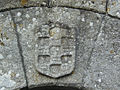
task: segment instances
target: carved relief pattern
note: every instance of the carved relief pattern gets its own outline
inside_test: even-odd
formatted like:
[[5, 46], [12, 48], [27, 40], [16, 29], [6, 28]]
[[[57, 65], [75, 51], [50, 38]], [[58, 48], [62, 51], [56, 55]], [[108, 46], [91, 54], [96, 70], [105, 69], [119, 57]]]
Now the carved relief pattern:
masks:
[[75, 30], [71, 28], [69, 28], [69, 31], [67, 28], [63, 28], [58, 25], [54, 26], [54, 27], [47, 25], [43, 25], [41, 29], [39, 30], [35, 36], [36, 40], [35, 50], [35, 54], [36, 68], [38, 71], [39, 72], [45, 75], [55, 78], [69, 74], [74, 70], [75, 56]]

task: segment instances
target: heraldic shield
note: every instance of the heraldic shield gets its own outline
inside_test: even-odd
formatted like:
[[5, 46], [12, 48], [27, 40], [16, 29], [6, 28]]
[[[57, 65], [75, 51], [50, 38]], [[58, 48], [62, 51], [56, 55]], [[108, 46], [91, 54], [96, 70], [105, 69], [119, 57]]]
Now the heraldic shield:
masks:
[[51, 23], [53, 24], [47, 25], [49, 24], [42, 25], [41, 28], [39, 28], [35, 34], [35, 39], [36, 43], [35, 48], [35, 62], [36, 70], [40, 73], [47, 76], [54, 78], [58, 78], [62, 76], [64, 76], [71, 73], [74, 69], [75, 65], [74, 66], [75, 62], [75, 30], [73, 28], [69, 28], [67, 25], [59, 24], [61, 23], [55, 24]]

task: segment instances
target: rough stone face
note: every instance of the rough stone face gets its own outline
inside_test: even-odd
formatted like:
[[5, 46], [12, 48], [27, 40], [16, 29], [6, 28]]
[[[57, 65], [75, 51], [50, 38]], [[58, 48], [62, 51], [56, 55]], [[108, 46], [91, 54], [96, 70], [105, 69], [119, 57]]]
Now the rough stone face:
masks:
[[76, 34], [77, 32], [76, 39], [77, 37], [76, 46], [76, 54], [75, 69], [73, 73], [74, 74], [68, 75], [70, 76], [63, 77], [59, 79], [58, 80], [58, 85], [60, 85], [60, 84], [65, 86], [66, 85], [70, 86], [70, 85], [75, 87], [75, 86], [79, 87], [81, 86], [83, 82], [82, 83], [82, 79], [84, 76], [84, 71], [86, 70], [87, 66], [88, 59], [89, 59], [92, 48], [93, 48], [94, 40], [96, 38], [99, 31], [99, 29], [101, 22], [102, 16], [98, 14], [90, 12], [88, 12], [83, 10], [77, 11], [76, 9], [76, 13], [74, 9], [60, 8], [55, 8], [51, 11], [52, 13], [53, 14], [49, 14], [49, 19], [55, 22], [55, 21], [59, 21], [63, 23], [68, 24], [70, 26], [72, 26], [76, 28]]
[[8, 12], [3, 12], [5, 13], [0, 13], [0, 90], [9, 90], [18, 89], [26, 86], [24, 75], [24, 73], [22, 65], [21, 58], [19, 52], [18, 45], [17, 47], [18, 42], [17, 44], [17, 39], [13, 25], [13, 24], [10, 13]]
[[[17, 24], [17, 29], [20, 35], [20, 42], [22, 46], [23, 50], [23, 54], [26, 66], [25, 66], [27, 70], [28, 82], [29, 86], [33, 86], [42, 85], [40, 86], [47, 85], [54, 85], [56, 84], [58, 79], [53, 79], [60, 76], [62, 76], [68, 74], [69, 74], [74, 70], [75, 54], [75, 36], [74, 34], [75, 30], [73, 26], [76, 24], [77, 16], [79, 15], [79, 10], [70, 10], [66, 8], [65, 9], [59, 8], [60, 9], [56, 8], [51, 9], [47, 8], [28, 8], [30, 9], [18, 10], [12, 11], [14, 19]], [[51, 75], [50, 72], [48, 76], [46, 76], [47, 74], [45, 70], [45, 68], [43, 74], [39, 73], [43, 71], [42, 69], [40, 70], [41, 65], [40, 63], [42, 63], [42, 57], [39, 62], [39, 63], [36, 64], [36, 60], [38, 60], [38, 56], [42, 54], [44, 54], [44, 55], [41, 56], [46, 56], [46, 60], [54, 60], [55, 59], [59, 61], [60, 57], [62, 59], [62, 63], [66, 63], [64, 64], [62, 64], [64, 69], [60, 69], [63, 70], [64, 70], [68, 68], [68, 70], [59, 72], [58, 70], [58, 76], [56, 72]], [[47, 39], [48, 35], [51, 35], [52, 38], [49, 40], [42, 43], [40, 43], [40, 41], [41, 40], [36, 40], [36, 38], [38, 39], [38, 36], [35, 35], [39, 35], [39, 38], [40, 39], [40, 34], [41, 34]], [[63, 47], [64, 49], [63, 53], [59, 52], [58, 53], [54, 51], [60, 43], [58, 42], [62, 41]], [[52, 65], [58, 65], [57, 68], [59, 70], [61, 62], [53, 61], [54, 64]], [[53, 59], [48, 59], [46, 53], [47, 55], [47, 53], [49, 49], [53, 51], [50, 52], [52, 53], [48, 53], [52, 58]], [[47, 45], [55, 46], [55, 49], [54, 47], [50, 49], [50, 47], [48, 50], [45, 50], [45, 49]], [[61, 32], [61, 36], [58, 32], [52, 32], [56, 30], [64, 30], [59, 32]], [[54, 68], [57, 72], [56, 67], [52, 67], [50, 68], [53, 72]], [[62, 34], [62, 40], [59, 40], [59, 36], [61, 37]], [[69, 39], [70, 38], [72, 42], [71, 42], [65, 39]], [[44, 46], [42, 50], [40, 49], [43, 45]], [[64, 59], [70, 60], [69, 61], [69, 62], [65, 60], [65, 62]], [[57, 59], [56, 55], [58, 55], [59, 58]], [[48, 61], [46, 62], [44, 62], [49, 64], [50, 63]], [[63, 18], [63, 13], [66, 16], [64, 17]], [[46, 34], [46, 32], [48, 32], [51, 34]], [[55, 11], [59, 10], [59, 12], [58, 13]], [[66, 45], [70, 47], [70, 49], [67, 47], [66, 46]], [[69, 12], [73, 12], [71, 14], [71, 16]], [[58, 38], [57, 40], [56, 36], [57, 34]], [[49, 76], [53, 77], [53, 78], [47, 77]], [[71, 78], [71, 80], [75, 81], [75, 80]], [[60, 19], [64, 19], [62, 20], [60, 22]], [[76, 17], [73, 17], [73, 15], [76, 16]], [[69, 21], [69, 27], [68, 24], [67, 24]], [[60, 16], [60, 17], [58, 16], [59, 14]], [[50, 43], [50, 44], [47, 43], [51, 42]], [[43, 53], [39, 53], [41, 52], [43, 52]], [[37, 59], [34, 58], [37, 57]], [[65, 22], [63, 21], [66, 20]], [[39, 41], [39, 45], [38, 42], [38, 41]], [[57, 45], [52, 45], [55, 44]], [[68, 16], [69, 14], [69, 18]], [[55, 33], [55, 37], [54, 35]]]
[[30, 6], [39, 6], [43, 5], [46, 6], [48, 2], [46, 1], [48, 0], [0, 0], [0, 10], [8, 9], [13, 8], [15, 8], [27, 6], [29, 7]]
[[13, 9], [12, 14], [15, 19], [15, 21], [17, 28], [17, 30], [20, 36], [20, 42], [22, 46], [24, 60], [25, 62], [25, 67], [27, 72], [28, 84], [31, 87], [41, 85], [41, 86], [44, 85], [51, 85], [52, 83], [54, 84], [56, 83], [53, 78], [52, 80], [50, 77], [46, 77], [45, 75], [39, 74], [39, 73], [36, 68], [35, 61], [35, 48], [36, 44], [35, 39], [35, 34], [39, 28], [42, 28], [40, 27], [48, 22], [46, 21], [48, 21], [46, 16], [47, 12], [46, 13], [45, 8], [31, 8], [27, 9], [22, 9], [14, 10]]
[[108, 6], [107, 10], [108, 14], [112, 15], [113, 16], [118, 16], [116, 17], [120, 18], [120, 0], [108, 0], [108, 4], [107, 8]]
[[47, 7], [52, 6], [66, 6], [70, 7], [81, 8], [86, 9], [93, 10], [101, 12], [104, 12], [105, 14], [106, 6], [106, 0], [0, 0], [0, 10], [14, 8], [22, 7], [27, 6], [27, 7], [34, 6], [49, 6]]
[[120, 28], [120, 21], [116, 19], [113, 19], [107, 16], [104, 20], [101, 30], [98, 36], [97, 40], [95, 44], [95, 47], [91, 56], [91, 62], [89, 67], [87, 71], [86, 72], [86, 78], [84, 79], [85, 81], [85, 87], [95, 87], [96, 90], [119, 90], [120, 88], [120, 71], [119, 72], [120, 64]]
[[20, 4], [19, 0], [0, 0], [0, 10], [5, 9], [13, 8], [21, 6], [20, 5]]
[[[110, 15], [104, 14], [100, 14], [100, 12], [106, 12], [105, 10], [106, 4], [106, 0], [0, 0], [0, 10], [6, 9], [4, 12], [0, 12], [0, 90], [18, 90], [23, 87], [27, 86], [26, 79], [27, 79], [29, 88], [35, 87], [46, 86], [61, 86], [76, 87], [78, 88], [83, 87], [88, 90], [120, 90], [120, 30], [120, 22], [118, 18], [120, 18], [120, 13], [119, 8], [120, 0], [108, 0], [107, 13]], [[10, 11], [6, 11], [7, 9], [20, 7], [25, 7], [30, 7], [28, 8], [23, 8], [15, 9]], [[36, 7], [41, 5], [47, 7]], [[51, 6], [53, 8], [48, 8], [47, 6]], [[25, 62], [25, 66], [23, 66], [23, 61]], [[117, 18], [112, 17], [108, 17], [111, 15]], [[23, 68], [27, 71], [24, 73]], [[98, 10], [98, 13], [93, 12]], [[27, 76], [27, 78], [25, 78], [25, 73]]]
[[[60, 8], [41, 8], [35, 7], [37, 8], [22, 9], [14, 10], [13, 9], [12, 14], [15, 19], [15, 21], [20, 38], [20, 42], [22, 46], [23, 53], [25, 64], [26, 69], [27, 71], [28, 83], [29, 87], [47, 85], [47, 86], [51, 85], [64, 86], [72, 86], [81, 87], [83, 82], [82, 81], [82, 80], [84, 76], [84, 70], [86, 70], [87, 66], [87, 62], [89, 59], [91, 51], [93, 47], [94, 41], [96, 38], [99, 31], [99, 28], [101, 24], [102, 16], [98, 14], [92, 12], [75, 10], [76, 9]], [[74, 42], [75, 38], [72, 42], [64, 42], [67, 43], [65, 46], [69, 46], [70, 44], [73, 48], [72, 51], [67, 54], [68, 56], [71, 55], [67, 60], [71, 60], [70, 58], [71, 56], [73, 60], [75, 59], [75, 65], [75, 69], [74, 70], [69, 68], [62, 76], [64, 77], [57, 78], [61, 72], [56, 73], [59, 68], [58, 62], [56, 61], [53, 63], [57, 63], [58, 66], [51, 68], [51, 70], [56, 70], [55, 74], [51, 75], [50, 72], [47, 76], [45, 69], [44, 68], [44, 72], [40, 71], [43, 69], [39, 69], [40, 67], [44, 62], [42, 62], [43, 59], [49, 64], [48, 58], [50, 58], [48, 54], [47, 46], [51, 40], [47, 40], [50, 34], [53, 38], [53, 43], [51, 43], [51, 45], [56, 44], [56, 46], [59, 45], [60, 39], [56, 40], [56, 37], [59, 37], [62, 32], [62, 36], [67, 35], [68, 32], [68, 37], [74, 38], [74, 37], [78, 40]], [[56, 52], [57, 49], [51, 49], [54, 50], [53, 53], [49, 53], [52, 57], [62, 55], [64, 53]], [[36, 69], [36, 60], [39, 60], [38, 59], [38, 53], [41, 57], [39, 63], [43, 63], [38, 65]], [[50, 32], [50, 30], [54, 31], [58, 30], [63, 30], [63, 31], [59, 33], [55, 32]], [[74, 61], [70, 62], [73, 62], [71, 64], [67, 63], [67, 67], [66, 68], [72, 65], [73, 65], [72, 68], [74, 67], [73, 63]], [[41, 40], [40, 36], [45, 36], [44, 41], [39, 41]], [[74, 32], [76, 32], [75, 36], [72, 37], [70, 36], [74, 35]], [[74, 46], [76, 46], [76, 51], [75, 51], [74, 50]], [[39, 46], [39, 48], [43, 47], [45, 49], [38, 49]], [[70, 74], [71, 75], [63, 76], [66, 74]], [[67, 31], [65, 35], [64, 31]], [[50, 60], [54, 60], [54, 58], [53, 58]], [[53, 35], [57, 35], [54, 37], [53, 36]], [[37, 40], [38, 38], [39, 35], [39, 40]], [[70, 33], [68, 31], [71, 30]], [[60, 60], [58, 59], [55, 58], [57, 60]], [[36, 40], [37, 41], [37, 45], [36, 42]], [[75, 55], [74, 57], [74, 51]], [[49, 30], [49, 35], [48, 33]], [[44, 54], [46, 55], [41, 55]]]
[[105, 12], [106, 8], [105, 10], [106, 2], [106, 0], [51, 0], [50, 4], [53, 6], [66, 6], [70, 7], [81, 8], [86, 9], [93, 10], [101, 12]]
[[63, 25], [58, 24], [54, 25], [56, 24], [51, 23], [51, 25], [42, 25], [41, 29], [39, 28], [36, 33], [35, 36], [36, 41], [35, 54], [35, 59], [36, 63], [35, 64], [38, 71], [39, 72], [41, 73], [49, 76], [55, 78], [69, 74], [74, 70], [75, 60], [75, 30], [71, 28], [62, 26]]
[[48, 0], [20, 0], [21, 7], [22, 6], [42, 6], [40, 5], [47, 6], [48, 4]]

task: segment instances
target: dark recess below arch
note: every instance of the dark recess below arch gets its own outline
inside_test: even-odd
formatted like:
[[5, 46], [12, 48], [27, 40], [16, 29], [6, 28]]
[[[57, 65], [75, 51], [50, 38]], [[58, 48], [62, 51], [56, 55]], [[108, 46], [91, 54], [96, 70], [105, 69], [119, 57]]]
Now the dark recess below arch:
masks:
[[61, 86], [63, 87], [59, 86], [46, 86], [42, 87], [37, 87], [29, 89], [25, 88], [19, 89], [22, 90], [89, 90], [83, 87], [81, 87], [81, 89], [76, 88], [72, 87], [65, 87]]

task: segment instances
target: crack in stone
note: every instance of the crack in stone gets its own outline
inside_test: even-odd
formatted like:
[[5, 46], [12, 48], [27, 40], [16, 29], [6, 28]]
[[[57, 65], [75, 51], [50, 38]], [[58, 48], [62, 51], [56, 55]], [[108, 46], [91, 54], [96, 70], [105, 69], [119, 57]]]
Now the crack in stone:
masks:
[[[17, 38], [17, 40], [19, 51], [21, 58], [23, 68], [25, 76], [27, 86], [28, 88], [28, 82], [26, 72], [24, 61], [24, 57], [22, 53], [23, 53], [22, 48], [20, 41], [19, 33], [18, 33], [15, 21], [13, 16], [11, 12], [11, 10], [22, 9], [34, 7], [37, 7], [35, 6], [31, 6], [27, 7], [22, 7], [12, 8], [1, 10], [0, 12], [10, 11], [11, 16], [13, 21], [15, 25], [14, 27]], [[95, 44], [98, 39], [98, 37], [100, 33], [102, 27], [103, 21], [104, 23], [104, 19], [106, 16], [110, 16], [112, 18], [119, 19], [120, 21], [120, 18], [119, 18], [115, 16], [113, 16], [109, 14], [107, 14], [107, 10], [108, 2], [110, 0], [106, 0], [106, 12], [100, 12], [96, 10], [81, 8], [72, 7], [66, 6], [57, 6], [63, 8], [77, 9], [82, 10], [89, 11], [100, 14], [104, 15], [101, 21], [101, 23], [99, 27], [99, 30], [94, 41]], [[93, 48], [92, 48], [88, 59], [87, 68], [87, 70], [89, 66], [91, 61], [91, 57], [95, 47], [95, 46], [94, 44]], [[46, 6], [40, 6], [42, 7], [46, 7], [50, 8], [50, 0], [48, 0], [48, 5]], [[84, 74], [83, 79], [83, 86], [85, 82], [84, 81], [85, 76], [86, 77]], [[53, 8], [52, 6], [51, 8]], [[76, 46], [77, 48], [77, 45]], [[76, 56], [77, 58], [77, 55]]]
[[90, 53], [90, 55], [88, 59], [87, 69], [88, 69], [90, 62], [91, 57], [95, 47], [95, 44], [98, 39], [98, 37], [101, 31], [103, 26], [102, 27], [104, 20], [104, 18], [107, 16], [103, 16], [101, 22], [100, 26], [99, 27], [98, 34], [97, 32], [96, 37], [94, 41], [94, 45]]
[[12, 11], [10, 10], [22, 9], [30, 8], [34, 7], [32, 8], [37, 7], [43, 7], [52, 8], [57, 7], [62, 8], [66, 8], [70, 9], [68, 8], [73, 9], [82, 10], [87, 11], [91, 11], [91, 12], [100, 14], [108, 16], [112, 18], [120, 20], [120, 18], [119, 17], [108, 14], [107, 10], [108, 6], [108, 1], [110, 0], [106, 0], [106, 8], [105, 12], [101, 12], [97, 10], [93, 9], [88, 8], [90, 9], [86, 8], [80, 8], [69, 6], [60, 6], [62, 5], [56, 6], [51, 6], [50, 4], [50, 0], [48, 0], [48, 1], [47, 5], [35, 6], [30, 5], [30, 6], [19, 7], [13, 8], [8, 8], [0, 10], [0, 14], [1, 12]]
[[[96, 37], [94, 41], [94, 45], [92, 49], [91, 50], [87, 63], [86, 67], [87, 65], [86, 70], [88, 70], [90, 66], [91, 60], [92, 55], [95, 48], [95, 44], [98, 39], [98, 37], [101, 31], [103, 26], [102, 26], [105, 20], [103, 19], [107, 16], [105, 14], [102, 18], [101, 23], [99, 27], [99, 29], [97, 35], [94, 37]], [[82, 77], [83, 86], [85, 84], [84, 79], [86, 76], [87, 75], [83, 75], [83, 79]]]
[[102, 26], [105, 20], [105, 17], [107, 16], [103, 16], [101, 20], [101, 25], [100, 23], [98, 34], [97, 32], [96, 39], [94, 41], [95, 43], [98, 39], [98, 37], [101, 31], [103, 26]]
[[68, 6], [64, 6], [58, 5], [60, 6], [52, 6], [52, 9], [54, 7], [67, 8], [80, 10], [89, 11], [100, 14], [104, 14], [105, 16], [106, 12], [99, 11], [94, 9], [88, 8], [90, 9], [86, 8], [78, 7]]
[[106, 15], [108, 12], [108, 4], [109, 0], [106, 0]]
[[18, 33], [16, 24], [13, 16], [11, 10], [10, 13], [14, 26], [14, 28], [17, 40], [17, 44], [19, 51], [19, 52], [21, 59], [23, 69], [24, 73], [24, 75], [26, 82], [26, 90], [28, 90], [28, 81], [26, 72], [24, 58], [22, 48], [20, 41], [19, 33]]
[[115, 16], [108, 14], [109, 17], [120, 20], [120, 17]]
[[48, 8], [52, 7], [50, 5], [51, 0], [47, 0], [47, 4]]

